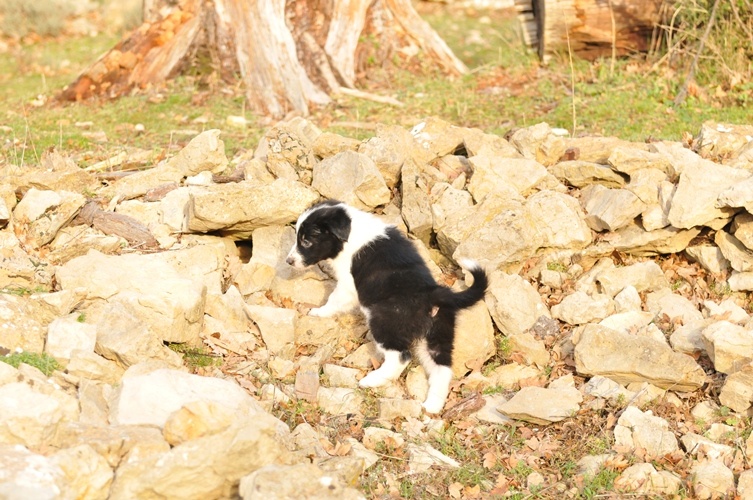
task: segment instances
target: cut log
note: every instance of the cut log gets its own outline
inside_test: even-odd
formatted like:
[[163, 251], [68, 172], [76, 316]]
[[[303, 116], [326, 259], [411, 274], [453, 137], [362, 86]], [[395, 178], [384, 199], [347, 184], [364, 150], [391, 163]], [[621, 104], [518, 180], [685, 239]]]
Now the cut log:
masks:
[[649, 50], [652, 34], [661, 21], [663, 0], [516, 0], [516, 6], [524, 35], [524, 39], [529, 45], [537, 47], [540, 59], [545, 60], [555, 52], [566, 52], [569, 46], [573, 52], [582, 58], [590, 60], [605, 56], [621, 56]]
[[410, 58], [430, 63], [448, 74], [463, 74], [468, 70], [429, 25], [416, 12], [410, 0], [178, 0], [144, 0], [145, 22], [86, 70], [57, 96], [62, 101], [77, 101], [96, 96], [115, 98], [137, 89], [160, 84], [184, 71], [198, 54], [206, 55], [216, 73], [229, 83], [240, 77], [244, 84], [248, 104], [256, 113], [281, 117], [292, 111], [306, 115], [312, 107], [330, 103], [330, 95], [344, 88], [354, 88], [365, 69], [374, 64], [391, 64], [394, 59], [403, 62]]
[[128, 242], [131, 247], [146, 250], [153, 250], [158, 248], [158, 243], [147, 227], [132, 217], [123, 214], [103, 211], [95, 201], [90, 201], [84, 206], [76, 217], [71, 223], [71, 225], [89, 225], [101, 231], [106, 234], [118, 236], [123, 238]]

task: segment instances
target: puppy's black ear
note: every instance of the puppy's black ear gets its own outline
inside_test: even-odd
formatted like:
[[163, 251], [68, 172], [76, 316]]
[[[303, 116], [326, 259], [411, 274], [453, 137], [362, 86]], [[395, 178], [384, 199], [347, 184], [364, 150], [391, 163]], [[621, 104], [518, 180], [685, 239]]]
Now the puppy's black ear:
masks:
[[333, 213], [331, 218], [327, 221], [327, 225], [333, 235], [334, 235], [341, 241], [347, 241], [349, 237], [351, 229], [351, 219], [342, 210], [338, 210]]

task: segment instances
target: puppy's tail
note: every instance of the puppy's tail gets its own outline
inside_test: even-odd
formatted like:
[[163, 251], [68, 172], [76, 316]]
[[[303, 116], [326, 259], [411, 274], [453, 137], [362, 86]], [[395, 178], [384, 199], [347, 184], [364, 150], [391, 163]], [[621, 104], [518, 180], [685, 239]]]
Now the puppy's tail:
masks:
[[473, 284], [466, 290], [459, 292], [455, 292], [448, 288], [443, 286], [438, 287], [432, 294], [433, 303], [437, 306], [442, 307], [449, 307], [455, 309], [462, 309], [470, 307], [482, 300], [488, 287], [488, 278], [485, 272], [476, 262], [464, 259], [460, 263], [462, 267], [470, 272], [473, 277]]

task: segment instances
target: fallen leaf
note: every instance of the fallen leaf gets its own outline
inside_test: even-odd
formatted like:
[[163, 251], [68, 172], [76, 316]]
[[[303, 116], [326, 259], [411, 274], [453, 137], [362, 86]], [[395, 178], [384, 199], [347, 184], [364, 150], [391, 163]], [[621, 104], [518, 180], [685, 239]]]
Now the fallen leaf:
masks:
[[470, 486], [465, 487], [463, 490], [463, 494], [465, 498], [478, 498], [480, 495], [480, 485], [476, 485], [472, 487]]
[[448, 491], [450, 496], [457, 499], [461, 498], [462, 494], [463, 486], [460, 482], [455, 482], [450, 485], [449, 484]]
[[483, 455], [483, 467], [487, 469], [491, 469], [492, 468], [496, 465], [497, 461], [497, 457], [496, 453], [492, 452], [488, 452]]

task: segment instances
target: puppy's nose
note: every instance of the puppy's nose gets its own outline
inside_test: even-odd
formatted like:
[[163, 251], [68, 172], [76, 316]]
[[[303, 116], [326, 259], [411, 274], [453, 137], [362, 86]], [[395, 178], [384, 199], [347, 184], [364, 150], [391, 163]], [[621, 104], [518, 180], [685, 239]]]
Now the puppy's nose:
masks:
[[286, 260], [285, 260], [288, 265], [289, 265], [293, 266], [295, 261], [292, 256], [288, 255], [290, 256], [287, 256]]

